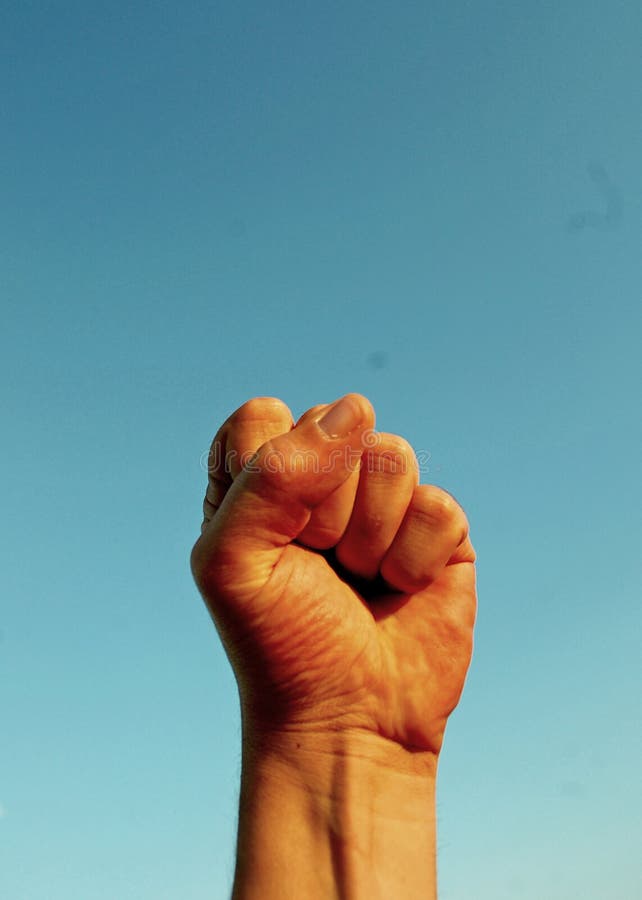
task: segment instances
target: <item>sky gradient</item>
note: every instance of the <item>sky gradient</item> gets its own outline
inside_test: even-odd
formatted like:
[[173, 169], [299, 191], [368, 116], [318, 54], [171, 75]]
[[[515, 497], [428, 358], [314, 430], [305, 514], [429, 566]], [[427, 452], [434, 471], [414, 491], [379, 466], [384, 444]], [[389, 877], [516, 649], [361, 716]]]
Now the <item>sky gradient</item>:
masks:
[[0, 29], [0, 393], [2, 412], [0, 487], [0, 896], [5, 900], [212, 900], [228, 897], [233, 874], [241, 724], [234, 678], [189, 572], [188, 555], [199, 530], [205, 475], [200, 461], [220, 423], [249, 396], [280, 396], [295, 413], [355, 390], [372, 400], [380, 429], [404, 435], [429, 460], [421, 477], [452, 491], [466, 509], [478, 555], [479, 611], [475, 653], [463, 699], [448, 727], [440, 768], [438, 841], [440, 900], [630, 900], [640, 892], [642, 817], [640, 418], [642, 258], [642, 8], [637, 0], [551, 4], [434, 2], [141, 3], [52, 2], [6, 3]]

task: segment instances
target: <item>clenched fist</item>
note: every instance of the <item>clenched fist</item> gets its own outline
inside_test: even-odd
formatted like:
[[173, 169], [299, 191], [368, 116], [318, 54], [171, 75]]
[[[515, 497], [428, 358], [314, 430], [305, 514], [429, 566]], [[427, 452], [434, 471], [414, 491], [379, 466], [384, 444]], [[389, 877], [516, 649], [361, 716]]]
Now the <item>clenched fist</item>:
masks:
[[465, 514], [450, 494], [432, 485], [420, 485], [414, 451], [402, 437], [374, 431], [374, 410], [362, 395], [350, 394], [333, 404], [313, 407], [295, 423], [287, 406], [275, 398], [250, 399], [223, 424], [212, 444], [202, 532], [193, 549], [191, 560], [193, 574], [217, 627], [238, 681], [245, 729], [257, 734], [322, 735], [343, 730], [438, 755], [448, 717], [459, 700], [471, 656], [476, 605], [474, 555]]

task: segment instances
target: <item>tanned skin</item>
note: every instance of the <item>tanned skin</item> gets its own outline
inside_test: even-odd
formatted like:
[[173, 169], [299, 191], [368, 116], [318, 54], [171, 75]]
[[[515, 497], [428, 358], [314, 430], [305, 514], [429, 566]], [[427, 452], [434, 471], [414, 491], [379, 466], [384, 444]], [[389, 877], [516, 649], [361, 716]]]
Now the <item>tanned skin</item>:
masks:
[[313, 406], [295, 424], [285, 403], [265, 396], [248, 401], [221, 426], [212, 445], [202, 532], [191, 553], [192, 572], [217, 628], [238, 682], [242, 716], [242, 774], [234, 900], [429, 900], [436, 897], [435, 795], [438, 761], [447, 720], [459, 700], [471, 658], [476, 607], [475, 558], [465, 513], [449, 493], [433, 485], [420, 485], [415, 454], [403, 437], [375, 431], [375, 412], [365, 396], [350, 393], [333, 404]]

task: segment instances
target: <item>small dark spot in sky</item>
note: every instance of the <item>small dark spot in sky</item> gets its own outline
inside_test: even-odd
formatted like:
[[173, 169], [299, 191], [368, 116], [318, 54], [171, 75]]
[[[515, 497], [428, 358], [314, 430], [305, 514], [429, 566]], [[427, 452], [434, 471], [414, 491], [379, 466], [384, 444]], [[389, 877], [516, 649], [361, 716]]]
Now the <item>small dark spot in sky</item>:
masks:
[[385, 368], [388, 364], [388, 356], [386, 352], [382, 350], [378, 350], [369, 354], [367, 358], [367, 362], [369, 366], [375, 369], [380, 369]]
[[607, 230], [618, 226], [622, 217], [622, 202], [618, 189], [611, 180], [604, 165], [598, 161], [591, 161], [587, 167], [588, 174], [602, 198], [604, 209], [600, 211], [596, 209], [587, 209], [577, 211], [570, 216], [567, 222], [567, 231], [571, 233], [577, 233], [587, 228], [593, 228], [599, 230]]
[[608, 183], [608, 177], [604, 165], [598, 161], [590, 161], [587, 167], [588, 174], [594, 182]]
[[558, 788], [559, 795], [566, 798], [572, 799], [576, 799], [584, 794], [584, 786], [581, 782], [574, 780], [568, 780], [561, 783]]
[[239, 217], [234, 217], [229, 224], [229, 229], [230, 235], [234, 238], [244, 238], [247, 234], [247, 226], [245, 220]]

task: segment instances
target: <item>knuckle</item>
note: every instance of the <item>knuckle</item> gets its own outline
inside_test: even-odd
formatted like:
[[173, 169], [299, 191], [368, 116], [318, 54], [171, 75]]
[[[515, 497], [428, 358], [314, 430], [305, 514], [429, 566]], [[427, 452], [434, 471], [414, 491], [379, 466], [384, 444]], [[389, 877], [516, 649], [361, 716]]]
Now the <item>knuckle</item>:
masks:
[[399, 435], [390, 433], [380, 433], [381, 445], [384, 450], [390, 450], [402, 453], [405, 455], [414, 456], [414, 450], [408, 441]]
[[462, 508], [455, 498], [448, 492], [435, 486], [423, 485], [418, 487], [415, 497], [418, 501], [418, 505], [425, 516], [441, 530], [445, 530], [458, 534], [458, 543], [464, 540], [468, 534], [469, 528], [467, 518]]
[[418, 468], [416, 457], [412, 446], [403, 438], [394, 434], [376, 433], [376, 443], [368, 448], [364, 454], [367, 471], [389, 474], [395, 474], [418, 473]]
[[285, 416], [290, 416], [289, 410], [285, 403], [278, 398], [272, 397], [256, 397], [248, 400], [243, 404], [232, 414], [228, 420], [229, 424], [237, 424], [249, 421], [272, 421], [274, 420], [279, 421]]
[[456, 517], [459, 509], [459, 505], [452, 495], [440, 488], [430, 485], [425, 485], [418, 489], [421, 495], [421, 504], [432, 517], [441, 522], [447, 522]]
[[293, 454], [293, 450], [289, 443], [277, 438], [264, 442], [248, 462], [246, 468], [249, 472], [259, 476], [262, 482], [278, 490], [287, 490], [292, 480], [292, 472]]

